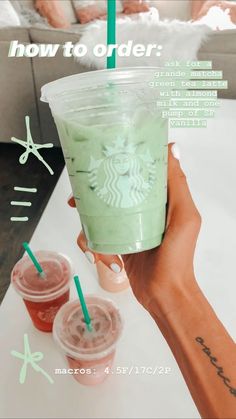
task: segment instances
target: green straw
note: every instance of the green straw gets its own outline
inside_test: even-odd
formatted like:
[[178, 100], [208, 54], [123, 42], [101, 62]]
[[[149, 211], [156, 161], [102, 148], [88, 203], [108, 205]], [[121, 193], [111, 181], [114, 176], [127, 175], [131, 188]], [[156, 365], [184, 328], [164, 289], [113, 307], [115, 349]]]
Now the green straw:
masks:
[[40, 277], [44, 277], [45, 275], [45, 274], [41, 266], [38, 261], [34, 255], [27, 242], [24, 242], [23, 245], [24, 248], [28, 254], [34, 265], [40, 276]]
[[91, 320], [86, 304], [82, 290], [79, 278], [76, 274], [76, 276], [74, 276], [74, 280], [77, 291], [80, 301], [81, 307], [83, 312], [84, 318], [88, 331], [92, 332], [92, 327]]
[[[107, 45], [115, 44], [116, 42], [116, 0], [107, 0]], [[112, 55], [109, 57], [107, 57], [107, 69], [115, 68], [116, 66], [116, 52], [114, 48]]]

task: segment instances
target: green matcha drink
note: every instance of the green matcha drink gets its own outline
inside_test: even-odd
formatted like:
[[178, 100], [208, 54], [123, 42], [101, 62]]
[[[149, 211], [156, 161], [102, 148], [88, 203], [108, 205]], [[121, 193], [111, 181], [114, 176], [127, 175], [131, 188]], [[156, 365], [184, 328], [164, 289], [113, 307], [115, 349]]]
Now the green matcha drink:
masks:
[[167, 162], [167, 146], [168, 122], [162, 118], [156, 105], [157, 91], [148, 87], [148, 82], [154, 78], [155, 68], [136, 68], [134, 69], [104, 70], [68, 77], [44, 86], [42, 91], [43, 99], [49, 102], [59, 134], [77, 208], [79, 212], [83, 229], [88, 241], [88, 245], [92, 250], [102, 253], [122, 254], [142, 251], [155, 247], [161, 243], [165, 225]]

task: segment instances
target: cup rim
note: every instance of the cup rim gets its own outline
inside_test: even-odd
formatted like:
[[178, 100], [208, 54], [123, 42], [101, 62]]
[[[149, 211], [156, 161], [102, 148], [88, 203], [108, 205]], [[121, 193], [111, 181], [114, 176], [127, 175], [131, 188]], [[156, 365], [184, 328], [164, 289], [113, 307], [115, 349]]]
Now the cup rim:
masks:
[[67, 265], [69, 274], [68, 275], [68, 279], [66, 283], [60, 288], [46, 295], [40, 295], [40, 293], [36, 295], [32, 295], [31, 293], [27, 292], [27, 289], [23, 287], [20, 289], [14, 284], [13, 279], [13, 275], [14, 271], [18, 264], [19, 264], [29, 256], [25, 255], [16, 263], [11, 272], [11, 283], [15, 290], [21, 297], [27, 301], [38, 302], [37, 303], [50, 301], [61, 296], [64, 293], [70, 288], [71, 280], [73, 273], [73, 266], [70, 258], [66, 255], [60, 252], [53, 251], [47, 250], [39, 250], [34, 253], [37, 255], [37, 253], [47, 253], [49, 258], [51, 254], [54, 258], [56, 256], [65, 261]]
[[76, 89], [80, 90], [91, 87], [91, 85], [95, 88], [108, 85], [110, 81], [115, 82], [115, 84], [127, 82], [134, 81], [138, 79], [143, 83], [149, 80], [150, 76], [160, 69], [164, 69], [164, 67], [150, 67], [139, 66], [135, 67], [126, 67], [111, 69], [107, 69], [91, 71], [76, 74], [58, 79], [46, 84], [41, 87], [41, 95], [40, 100], [43, 102], [49, 103], [57, 96], [65, 95]]

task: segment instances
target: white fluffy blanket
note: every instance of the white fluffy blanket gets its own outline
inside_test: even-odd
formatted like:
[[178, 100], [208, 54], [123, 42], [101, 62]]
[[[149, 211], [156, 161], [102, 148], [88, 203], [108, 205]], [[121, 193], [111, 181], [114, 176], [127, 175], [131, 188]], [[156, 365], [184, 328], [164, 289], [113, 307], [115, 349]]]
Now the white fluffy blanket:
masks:
[[209, 26], [211, 28], [215, 30], [236, 29], [236, 26], [231, 20], [229, 12], [229, 9], [223, 10], [219, 7], [218, 6], [214, 6], [209, 9], [207, 14], [198, 21], [197, 23], [202, 24], [200, 25], [205, 24]]
[[[153, 44], [162, 45], [161, 57], [156, 56], [156, 51], [154, 50], [150, 57], [136, 57], [131, 55], [130, 57], [123, 57], [117, 56], [117, 67], [146, 66], [162, 66], [166, 61], [175, 60], [196, 60], [198, 49], [211, 31], [211, 29], [205, 25], [197, 24], [196, 25], [190, 22], [175, 21], [160, 21], [157, 9], [152, 8], [151, 12], [141, 14], [134, 19], [127, 17], [117, 18], [117, 44], [126, 44], [130, 39], [134, 44], [144, 44], [142, 45]], [[93, 53], [93, 49], [96, 44], [102, 44], [106, 45], [106, 37], [107, 25], [106, 21], [97, 21], [87, 27], [79, 42], [85, 44], [89, 50], [84, 57], [78, 59], [79, 62], [86, 66], [101, 69], [106, 67], [106, 57], [98, 58]]]

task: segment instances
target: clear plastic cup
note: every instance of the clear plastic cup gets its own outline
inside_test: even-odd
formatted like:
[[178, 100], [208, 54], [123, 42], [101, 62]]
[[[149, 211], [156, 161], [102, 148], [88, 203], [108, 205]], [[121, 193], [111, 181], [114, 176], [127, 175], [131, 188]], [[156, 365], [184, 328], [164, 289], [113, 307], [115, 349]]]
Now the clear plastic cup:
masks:
[[58, 310], [64, 304], [69, 300], [70, 284], [72, 273], [71, 265], [68, 258], [59, 253], [48, 251], [36, 251], [35, 255], [43, 269], [46, 277], [40, 277], [28, 255], [18, 261], [14, 267], [11, 274], [11, 282], [18, 294], [22, 297], [34, 325], [38, 329], [45, 332], [51, 332], [54, 319]]
[[129, 286], [129, 280], [126, 273], [125, 269], [123, 268], [121, 272], [117, 273], [114, 272], [106, 266], [103, 262], [99, 261], [98, 261], [96, 265], [99, 282], [100, 286], [106, 291], [114, 293], [126, 290]]
[[156, 106], [160, 91], [150, 87], [150, 82], [155, 80], [155, 75], [158, 68], [147, 67], [112, 69], [78, 74], [60, 79], [43, 86], [41, 100], [49, 103], [58, 131], [77, 207], [84, 232], [88, 241], [88, 247], [97, 252], [111, 254], [121, 254], [138, 252], [157, 247], [161, 242], [165, 226], [167, 191], [167, 156], [168, 120], [162, 118], [161, 109]]
[[70, 368], [72, 370], [73, 376], [79, 383], [90, 386], [100, 384], [107, 378], [114, 359], [117, 342], [121, 334], [123, 325], [119, 311], [112, 301], [97, 296], [89, 295], [85, 297], [91, 320], [92, 328], [91, 332], [87, 330], [79, 300], [71, 301], [65, 304], [59, 311], [56, 316], [53, 327], [53, 334], [55, 341], [66, 357]]

